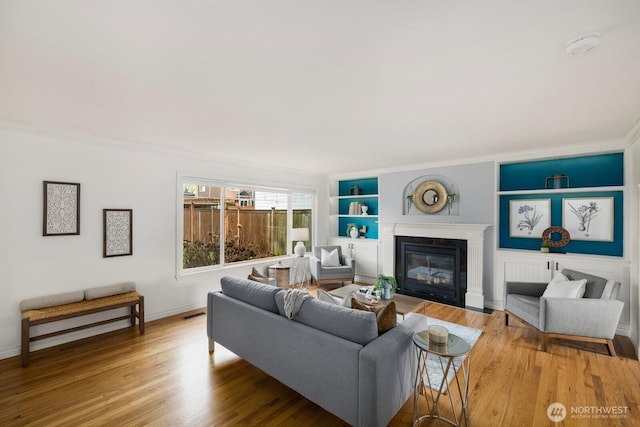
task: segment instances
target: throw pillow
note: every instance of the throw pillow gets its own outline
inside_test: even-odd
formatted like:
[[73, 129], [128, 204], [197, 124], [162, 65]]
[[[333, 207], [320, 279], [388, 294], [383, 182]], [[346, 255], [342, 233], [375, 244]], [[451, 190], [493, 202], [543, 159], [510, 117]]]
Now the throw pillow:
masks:
[[321, 289], [317, 289], [317, 299], [323, 301], [330, 303], [334, 305], [338, 305], [338, 302], [329, 294], [325, 291]]
[[355, 291], [351, 291], [345, 298], [343, 298], [341, 305], [348, 308], [352, 308], [351, 301], [353, 298], [357, 298], [357, 295]]
[[338, 252], [336, 248], [330, 252], [324, 249], [321, 249], [321, 265], [324, 267], [335, 267], [340, 266], [340, 262]]
[[587, 279], [585, 279], [574, 281], [570, 281], [566, 276], [561, 273], [557, 273], [547, 286], [542, 296], [548, 298], [582, 298], [585, 292]]
[[375, 312], [376, 316], [378, 328], [378, 334], [380, 335], [395, 327], [397, 324], [397, 319], [395, 302], [392, 301], [384, 306], [370, 307], [360, 302], [355, 298], [351, 298], [351, 307], [358, 310]]
[[254, 281], [266, 284], [270, 284], [269, 279], [268, 277], [261, 276], [254, 276], [250, 274], [248, 277], [248, 279]]
[[254, 277], [259, 277], [263, 278], [267, 277], [262, 273], [258, 271], [254, 266], [251, 273], [249, 274]]

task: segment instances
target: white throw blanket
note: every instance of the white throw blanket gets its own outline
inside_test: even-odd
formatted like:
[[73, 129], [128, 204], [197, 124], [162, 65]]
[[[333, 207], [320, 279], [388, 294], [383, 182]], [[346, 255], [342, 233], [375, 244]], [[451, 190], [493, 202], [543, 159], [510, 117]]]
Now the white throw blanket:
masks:
[[298, 312], [303, 303], [307, 299], [312, 297], [308, 292], [297, 289], [288, 289], [284, 296], [284, 309], [286, 317], [290, 319]]

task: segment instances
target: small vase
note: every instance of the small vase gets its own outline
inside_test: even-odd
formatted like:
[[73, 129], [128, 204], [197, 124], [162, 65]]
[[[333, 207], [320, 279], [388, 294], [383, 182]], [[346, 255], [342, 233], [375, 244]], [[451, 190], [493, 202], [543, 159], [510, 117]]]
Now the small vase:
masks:
[[355, 226], [351, 228], [350, 233], [350, 237], [354, 239], [359, 237], [359, 232], [357, 228]]
[[381, 298], [387, 300], [391, 298], [391, 284], [387, 283], [389, 282], [385, 282], [383, 283], [382, 284], [382, 293]]

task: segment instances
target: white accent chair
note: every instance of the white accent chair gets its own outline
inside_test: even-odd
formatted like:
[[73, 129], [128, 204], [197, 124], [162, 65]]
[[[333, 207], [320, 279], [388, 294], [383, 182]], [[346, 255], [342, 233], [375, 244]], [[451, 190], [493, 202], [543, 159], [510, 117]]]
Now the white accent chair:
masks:
[[[345, 256], [342, 252], [341, 246], [337, 245], [329, 245], [327, 246], [314, 246], [310, 257], [310, 267], [312, 279], [315, 283], [319, 284], [333, 282], [338, 282], [344, 285], [345, 280], [353, 284], [355, 276], [355, 259]], [[324, 266], [322, 263], [322, 249], [330, 252], [337, 249], [340, 265], [336, 266]]]
[[583, 298], [554, 298], [542, 297], [548, 283], [520, 282], [506, 282], [504, 294], [505, 314], [505, 324], [509, 327], [509, 317], [513, 316], [542, 333], [542, 351], [547, 351], [547, 342], [549, 338], [556, 338], [601, 343], [606, 344], [610, 356], [616, 356], [613, 340], [621, 315], [624, 303], [616, 299], [620, 288], [620, 283], [577, 271], [565, 269], [561, 272], [571, 281], [586, 279], [586, 289]]

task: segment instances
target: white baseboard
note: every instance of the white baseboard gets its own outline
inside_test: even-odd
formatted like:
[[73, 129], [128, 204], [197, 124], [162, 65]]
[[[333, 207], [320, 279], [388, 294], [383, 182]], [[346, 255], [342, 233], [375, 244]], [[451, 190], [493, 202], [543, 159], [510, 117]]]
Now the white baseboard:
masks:
[[[131, 326], [128, 320], [123, 320], [118, 322], [102, 325], [91, 328], [54, 337], [31, 343], [30, 350], [34, 351], [78, 340], [124, 328]], [[145, 313], [145, 324], [151, 321], [180, 314], [204, 307], [201, 305], [189, 305], [151, 314]], [[0, 350], [0, 360], [21, 355], [21, 345]]]

